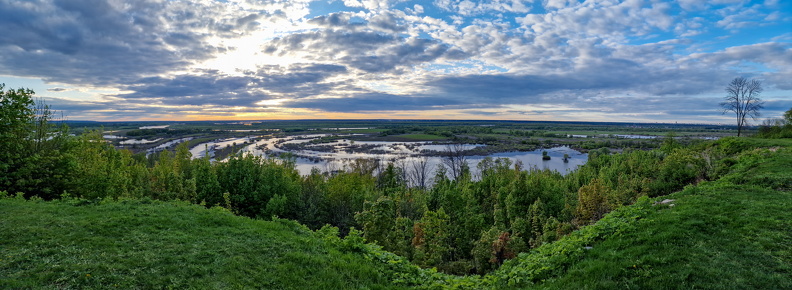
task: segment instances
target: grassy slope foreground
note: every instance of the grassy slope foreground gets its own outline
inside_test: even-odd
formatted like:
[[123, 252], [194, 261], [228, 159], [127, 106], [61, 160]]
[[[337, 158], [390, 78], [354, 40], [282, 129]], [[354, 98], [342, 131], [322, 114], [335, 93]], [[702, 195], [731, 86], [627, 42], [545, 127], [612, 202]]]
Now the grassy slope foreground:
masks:
[[593, 245], [583, 258], [569, 267], [564, 273], [536, 285], [542, 288], [606, 289], [687, 288], [716, 289], [792, 289], [792, 187], [792, 151], [785, 149], [758, 150], [744, 154], [732, 173], [717, 181], [704, 183], [665, 197], [673, 200], [674, 206], [659, 204], [642, 205], [650, 211], [647, 215], [633, 223], [629, 228]]
[[121, 289], [174, 287], [179, 288], [314, 288], [335, 289], [388, 286], [388, 282], [379, 271], [382, 265], [366, 259], [360, 254], [341, 249], [336, 245], [318, 238], [314, 233], [291, 222], [267, 222], [240, 217], [218, 210], [208, 210], [196, 205], [138, 201], [114, 202], [99, 204], [76, 205], [72, 202], [40, 202], [15, 199], [1, 199], [0, 205], [0, 288], [100, 288], [117, 287]]
[[[291, 221], [267, 222], [238, 217], [221, 210], [207, 210], [199, 206], [175, 203], [128, 201], [93, 204], [77, 200], [47, 202], [0, 198], [0, 288], [160, 288], [166, 286], [181, 288], [387, 288], [399, 285], [482, 288], [621, 289], [625, 288], [792, 289], [792, 170], [792, 149], [787, 143], [769, 144], [765, 141], [752, 141], [753, 145], [772, 149], [748, 150], [736, 159], [728, 174], [719, 180], [688, 187], [683, 191], [654, 200], [642, 198], [635, 205], [618, 209], [595, 224], [509, 261], [498, 271], [483, 277], [456, 277], [418, 269], [397, 257], [354, 239], [340, 240], [325, 232], [311, 232]], [[654, 204], [664, 198], [675, 200], [668, 204]]]

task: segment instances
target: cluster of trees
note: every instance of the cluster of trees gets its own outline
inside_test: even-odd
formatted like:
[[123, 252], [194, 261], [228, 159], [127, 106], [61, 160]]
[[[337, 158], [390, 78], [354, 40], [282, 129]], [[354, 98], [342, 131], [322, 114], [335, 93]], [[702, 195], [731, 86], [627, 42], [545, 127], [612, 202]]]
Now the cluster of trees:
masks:
[[359, 159], [347, 164], [342, 170], [330, 173], [314, 170], [309, 176], [301, 176], [290, 159], [272, 159], [250, 156], [233, 156], [226, 162], [211, 163], [207, 158], [193, 159], [187, 147], [182, 144], [174, 152], [164, 151], [155, 156], [135, 155], [126, 150], [118, 150], [103, 140], [101, 132], [92, 132], [78, 136], [70, 136], [67, 129], [50, 125], [51, 113], [44, 105], [36, 107], [28, 90], [11, 90], [0, 95], [2, 123], [0, 127], [0, 191], [52, 199], [66, 194], [89, 199], [148, 198], [163, 200], [184, 200], [209, 207], [222, 206], [242, 216], [267, 219], [274, 216], [296, 220], [316, 230], [327, 224], [338, 227], [343, 235], [354, 227], [363, 230], [365, 239], [425, 267], [436, 267], [445, 272], [461, 274], [489, 272], [518, 253], [554, 240], [578, 227], [592, 223], [611, 210], [633, 203], [638, 197], [666, 194], [718, 173], [714, 162], [718, 152], [703, 152], [680, 146], [673, 138], [666, 139], [660, 149], [652, 151], [626, 151], [621, 154], [611, 154], [606, 150], [591, 150], [588, 163], [566, 177], [556, 172], [524, 169], [521, 164], [513, 164], [507, 159], [486, 159], [478, 164], [480, 176], [472, 177], [463, 154], [447, 154], [445, 164], [434, 173], [434, 185], [429, 188], [426, 164], [382, 164], [375, 160]]
[[4, 90], [4, 84], [0, 84], [0, 190], [5, 190], [11, 192], [23, 192], [30, 196], [53, 197], [59, 195], [69, 182], [68, 177], [73, 166], [73, 159], [67, 152], [72, 152], [74, 143], [69, 136], [65, 126], [58, 126], [52, 121], [54, 115], [47, 106], [40, 102], [36, 104], [33, 99], [33, 91], [26, 89], [15, 89]]
[[783, 118], [773, 118], [765, 120], [759, 129], [758, 136], [765, 138], [792, 138], [792, 108], [791, 110], [786, 111], [782, 117]]

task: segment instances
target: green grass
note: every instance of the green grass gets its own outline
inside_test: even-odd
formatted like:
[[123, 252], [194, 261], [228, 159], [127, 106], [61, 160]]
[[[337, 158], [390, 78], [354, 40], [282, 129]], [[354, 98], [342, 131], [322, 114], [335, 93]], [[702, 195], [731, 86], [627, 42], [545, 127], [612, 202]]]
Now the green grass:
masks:
[[697, 190], [691, 190], [669, 197], [678, 199], [673, 208], [665, 208], [638, 222], [638, 228], [594, 245], [586, 257], [572, 266], [561, 276], [539, 285], [543, 288], [552, 289], [567, 287], [578, 289], [645, 289], [649, 288], [758, 289], [788, 289], [792, 287], [790, 246], [792, 229], [789, 222], [792, 218], [789, 192], [780, 192], [753, 186], [705, 186]]
[[679, 288], [722, 289], [792, 289], [792, 196], [788, 190], [777, 190], [778, 184], [792, 185], [792, 172], [788, 169], [792, 161], [792, 151], [783, 148], [778, 154], [767, 150], [746, 153], [733, 173], [718, 181], [708, 182], [662, 198], [675, 199], [673, 207], [662, 205], [652, 206], [648, 215], [636, 221], [629, 229], [610, 236], [595, 245], [561, 274], [535, 286], [547, 289], [675, 289]]
[[68, 202], [49, 202], [2, 199], [0, 205], [0, 283], [1, 289], [18, 288], [161, 288], [165, 287], [214, 289], [221, 288], [313, 288], [330, 289], [367, 288], [387, 288], [392, 287], [381, 273], [382, 263], [375, 263], [354, 252], [344, 251], [334, 245], [316, 237], [312, 232], [291, 222], [273, 222], [253, 220], [218, 210], [209, 210], [195, 205], [139, 201], [112, 202], [100, 204], [73, 205]]

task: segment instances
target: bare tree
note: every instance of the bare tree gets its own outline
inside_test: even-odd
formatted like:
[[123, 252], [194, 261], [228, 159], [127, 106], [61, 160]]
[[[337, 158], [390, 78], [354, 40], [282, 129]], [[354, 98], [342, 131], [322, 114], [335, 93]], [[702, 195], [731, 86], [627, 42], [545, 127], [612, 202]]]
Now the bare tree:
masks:
[[760, 116], [759, 110], [763, 108], [764, 102], [758, 97], [763, 90], [760, 80], [750, 80], [743, 77], [738, 77], [731, 81], [726, 88], [727, 95], [724, 102], [719, 104], [723, 109], [723, 113], [732, 112], [736, 114], [737, 118], [738, 138], [742, 130], [747, 124], [747, 116], [755, 120]]
[[427, 189], [429, 180], [431, 168], [430, 169], [429, 158], [426, 156], [421, 156], [410, 162], [411, 166], [410, 175], [411, 183], [415, 186], [422, 189]]
[[407, 161], [403, 158], [395, 158], [391, 160], [390, 159], [390, 163], [394, 164], [394, 166], [398, 168], [401, 176], [399, 177], [403, 180], [410, 186], [410, 175], [408, 171]]
[[465, 154], [465, 145], [457, 143], [446, 144], [446, 149], [444, 153], [443, 163], [448, 167], [454, 180], [458, 180], [460, 176], [468, 170], [467, 158]]

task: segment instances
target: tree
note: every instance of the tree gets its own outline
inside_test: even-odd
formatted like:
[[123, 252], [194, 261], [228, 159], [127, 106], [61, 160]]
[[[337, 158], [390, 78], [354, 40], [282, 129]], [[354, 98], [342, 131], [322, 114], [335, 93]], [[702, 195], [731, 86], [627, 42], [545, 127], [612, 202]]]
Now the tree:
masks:
[[29, 89], [21, 89], [4, 91], [4, 84], [0, 84], [0, 190], [12, 188], [15, 181], [12, 177], [13, 173], [18, 170], [26, 154], [24, 154], [26, 147], [22, 140], [26, 140], [32, 130], [31, 126], [34, 118], [34, 102], [32, 98], [33, 91]]
[[430, 170], [429, 158], [425, 156], [421, 156], [414, 159], [411, 163], [411, 170], [409, 174], [412, 181], [412, 185], [421, 189], [426, 189], [428, 186]]
[[763, 121], [756, 136], [763, 138], [792, 138], [792, 108], [783, 114], [783, 117], [779, 118], [769, 118]]
[[23, 192], [26, 197], [36, 196], [46, 199], [55, 198], [65, 191], [74, 172], [74, 160], [68, 153], [68, 148], [74, 144], [69, 136], [66, 125], [56, 126], [50, 122], [53, 118], [54, 114], [42, 100], [33, 101], [34, 92], [29, 89], [21, 89], [4, 91], [5, 85], [0, 83], [0, 191], [4, 190], [10, 193]]
[[743, 77], [738, 77], [731, 81], [726, 88], [727, 95], [724, 102], [719, 104], [723, 109], [723, 113], [732, 112], [736, 114], [737, 119], [738, 137], [741, 135], [742, 128], [747, 125], [747, 116], [755, 120], [760, 116], [759, 110], [763, 108], [764, 103], [759, 97], [763, 89], [759, 80], [750, 80]]
[[465, 145], [457, 143], [451, 143], [446, 145], [446, 149], [444, 153], [443, 163], [447, 166], [451, 173], [453, 179], [458, 180], [465, 174], [469, 173], [469, 168], [465, 151]]
[[428, 210], [424, 212], [424, 216], [419, 222], [414, 225], [414, 236], [411, 244], [415, 247], [415, 262], [423, 266], [434, 267], [441, 266], [449, 260], [452, 249], [449, 240], [451, 235], [450, 228], [450, 218], [446, 213], [442, 207], [436, 211]]
[[608, 193], [607, 194], [608, 189], [600, 179], [594, 179], [588, 184], [583, 186], [578, 189], [578, 203], [575, 214], [577, 221], [580, 225], [584, 225], [592, 223], [602, 218], [607, 213], [611, 210], [607, 199]]

